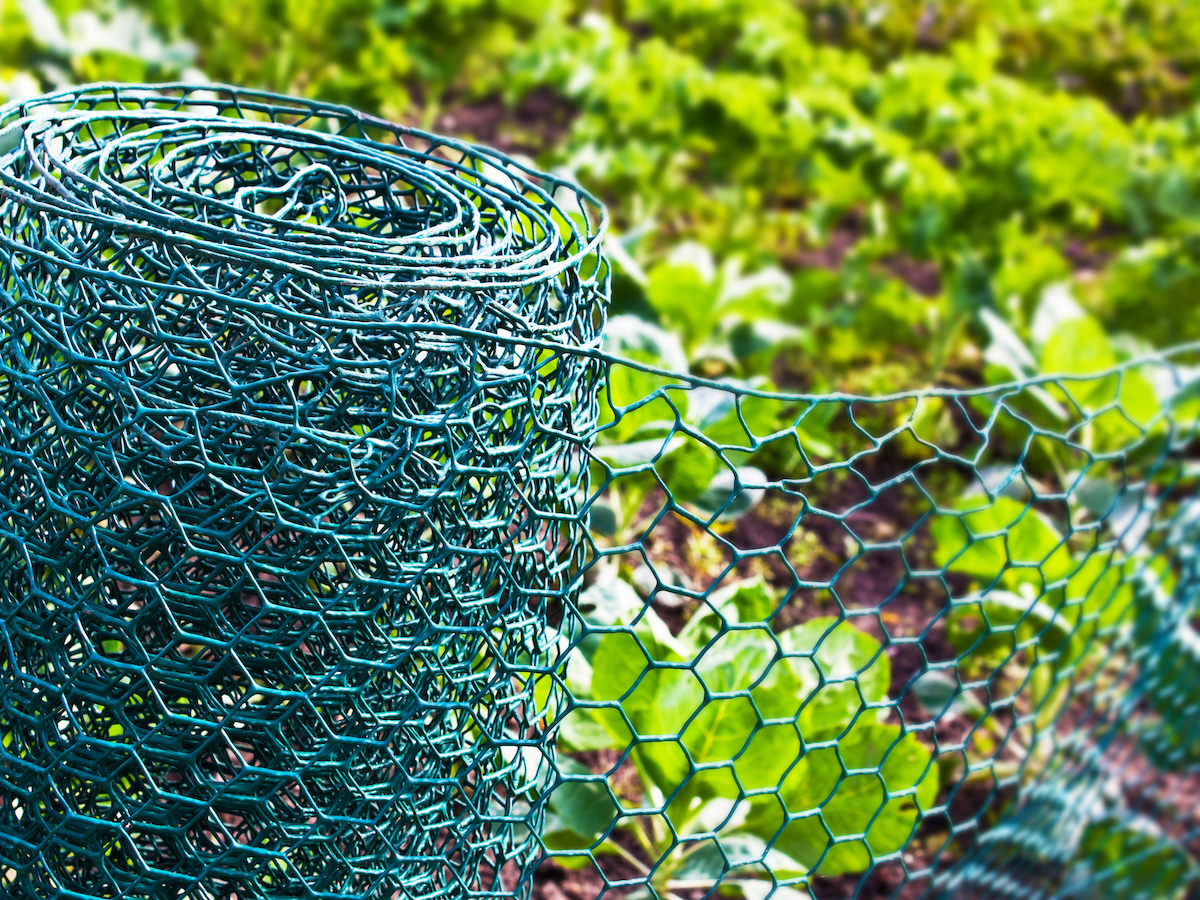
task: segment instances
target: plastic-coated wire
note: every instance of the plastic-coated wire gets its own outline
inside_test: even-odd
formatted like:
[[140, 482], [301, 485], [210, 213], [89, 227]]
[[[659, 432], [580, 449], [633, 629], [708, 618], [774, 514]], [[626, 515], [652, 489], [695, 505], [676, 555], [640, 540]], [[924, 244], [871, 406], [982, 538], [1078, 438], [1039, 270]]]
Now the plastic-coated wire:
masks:
[[1039, 375], [966, 389], [930, 389], [873, 397], [790, 393], [667, 371], [648, 360], [623, 326], [610, 334], [601, 422], [593, 449], [589, 585], [563, 637], [568, 699], [558, 710], [560, 789], [552, 795], [545, 842], [552, 853], [595, 873], [595, 892], [619, 888], [675, 898], [694, 892], [838, 900], [851, 897], [1183, 899], [1200, 882], [1200, 730], [1200, 567], [1200, 464], [1200, 347], [1191, 345], [1072, 375]]
[[0, 868], [5, 889], [18, 897], [455, 897], [526, 894], [552, 756], [532, 674], [550, 651], [545, 616], [569, 598], [581, 560], [581, 457], [597, 416], [598, 361], [539, 349], [548, 341], [585, 350], [598, 342], [608, 283], [598, 252], [604, 212], [585, 192], [486, 150], [378, 121], [341, 107], [221, 87], [93, 85], [0, 108]]
[[604, 322], [603, 212], [585, 192], [485, 150], [390, 125], [339, 107], [219, 87], [106, 85], [62, 93], [0, 110], [0, 629], [0, 878], [17, 897], [523, 897], [535, 870], [575, 897], [649, 900], [866, 897], [1188, 899], [1200, 881], [1200, 346], [1006, 383], [868, 397], [790, 392], [664, 370], [648, 326]]

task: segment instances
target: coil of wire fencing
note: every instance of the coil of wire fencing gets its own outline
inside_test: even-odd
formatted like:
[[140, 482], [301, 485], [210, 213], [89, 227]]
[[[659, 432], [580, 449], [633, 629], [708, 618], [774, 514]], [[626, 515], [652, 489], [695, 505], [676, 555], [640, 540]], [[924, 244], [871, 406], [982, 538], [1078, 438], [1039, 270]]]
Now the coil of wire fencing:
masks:
[[1040, 373], [1023, 347], [993, 358], [979, 386], [872, 397], [810, 393], [679, 373], [668, 335], [624, 315], [605, 323], [604, 213], [587, 193], [486, 150], [387, 124], [339, 107], [224, 88], [104, 86], [61, 93], [0, 110], [0, 275], [2, 338], [0, 657], [0, 876], [18, 897], [519, 897], [653, 900], [850, 898], [1194, 898], [1200, 874], [1200, 502], [1200, 347], [1129, 359], [1069, 317], [1058, 325]]
[[585, 193], [481, 149], [399, 128], [338, 107], [226, 89], [91, 85], [0, 110], [0, 399], [2, 655], [0, 666], [0, 867], [7, 890], [24, 897], [439, 897], [526, 893], [550, 759], [532, 673], [546, 664], [546, 609], [567, 599], [581, 561], [581, 456], [597, 415], [597, 363], [544, 347], [592, 348], [602, 325], [606, 274], [598, 262], [601, 210]]

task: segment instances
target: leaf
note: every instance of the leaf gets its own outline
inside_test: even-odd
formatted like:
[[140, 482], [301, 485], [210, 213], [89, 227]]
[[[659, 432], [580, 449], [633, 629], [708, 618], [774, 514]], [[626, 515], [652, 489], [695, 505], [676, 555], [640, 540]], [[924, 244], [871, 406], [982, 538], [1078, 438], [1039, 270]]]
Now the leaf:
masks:
[[[1042, 358], [1042, 371], [1048, 374], [1087, 375], [1112, 368], [1117, 362], [1116, 355], [1101, 324], [1094, 317], [1084, 316], [1063, 321], [1056, 326], [1045, 345]], [[1113, 401], [1117, 390], [1117, 376], [1110, 375], [1097, 379], [1066, 379], [1060, 382], [1060, 387], [1085, 409], [1095, 409]]]
[[[629, 358], [674, 372], [683, 372], [687, 370], [687, 358], [677, 336], [638, 316], [625, 314], [611, 317], [607, 322], [604, 333], [606, 351], [615, 356]], [[638, 398], [630, 397], [625, 402]]]
[[1065, 879], [1064, 893], [1080, 900], [1138, 900], [1145, 898], [1172, 900], [1182, 897], [1188, 885], [1195, 882], [1195, 862], [1190, 855], [1167, 837], [1156, 824], [1141, 815], [1125, 819], [1113, 817], [1089, 823], [1084, 830], [1076, 856], [1076, 860]]
[[642, 645], [634, 634], [627, 632], [613, 632], [602, 636], [593, 655], [592, 696], [598, 700], [621, 700], [643, 680], [647, 677], [650, 670], [650, 662]]
[[864, 702], [878, 702], [886, 699], [891, 675], [890, 661], [875, 638], [854, 627], [850, 620], [820, 616], [785, 632], [781, 637], [784, 648], [789, 654], [811, 652], [815, 671], [824, 682], [807, 700], [800, 714], [800, 726], [806, 740], [824, 740], [841, 732], [860, 710]]
[[703, 681], [711, 693], [745, 692], [762, 677], [776, 654], [777, 648], [775, 638], [766, 626], [747, 630], [728, 631], [716, 638], [695, 661], [694, 671]]
[[683, 337], [685, 348], [692, 349], [711, 331], [714, 311], [719, 292], [711, 255], [704, 247], [691, 243], [684, 243], [675, 248], [668, 260], [650, 270], [646, 287], [646, 297], [668, 327]]
[[804, 346], [811, 343], [811, 336], [808, 331], [790, 323], [765, 317], [748, 321], [735, 320], [730, 327], [721, 329], [716, 339], [724, 339], [732, 355], [743, 367], [743, 371], [754, 372], [766, 372], [785, 345], [797, 345]]
[[[651, 434], [642, 434], [640, 439], [662, 438], [660, 444], [664, 443], [677, 419], [687, 415], [687, 391], [667, 389], [676, 382], [672, 379], [613, 361], [608, 367], [605, 387], [600, 394], [600, 430], [597, 435], [597, 453], [605, 446], [625, 444], [638, 439], [640, 431], [651, 425], [657, 426]], [[624, 355], [632, 361], [659, 365], [663, 362], [654, 354], [630, 351]]]
[[585, 752], [606, 749], [622, 749], [628, 745], [628, 728], [624, 729], [623, 740], [618, 740], [614, 733], [622, 730], [621, 726], [614, 721], [611, 726], [605, 724], [605, 719], [611, 717], [613, 711], [579, 706], [567, 712], [560, 724], [558, 735], [558, 748], [572, 752]]
[[951, 614], [952, 619], [973, 613], [981, 619], [976, 633], [1012, 630], [1019, 625], [1017, 640], [1022, 641], [1032, 636], [1038, 636], [1042, 645], [1051, 650], [1056, 649], [1072, 637], [1072, 623], [1065, 616], [1049, 605], [1032, 597], [1022, 596], [1005, 591], [993, 590], [969, 603], [955, 606]]
[[[811, 895], [806, 891], [784, 885], [775, 884], [765, 880], [752, 880], [744, 879], [733, 883], [732, 887], [739, 889], [746, 900], [803, 900], [811, 900]], [[782, 871], [771, 863], [771, 872]], [[722, 887], [723, 891], [731, 886], [727, 881]]]
[[1071, 490], [1072, 498], [1082, 505], [1089, 513], [1098, 518], [1102, 517], [1110, 513], [1120, 493], [1118, 486], [1104, 478], [1083, 477], [1079, 479]]
[[1101, 452], [1110, 452], [1130, 449], [1133, 445], [1147, 439], [1147, 432], [1161, 413], [1162, 407], [1154, 387], [1141, 372], [1133, 369], [1127, 369], [1111, 377], [1120, 381], [1115, 389], [1117, 408], [1109, 409], [1093, 420], [1092, 426], [1095, 432], [1092, 448]]
[[619, 809], [603, 776], [594, 776], [589, 769], [571, 758], [559, 755], [557, 767], [562, 779], [551, 791], [548, 804], [548, 819], [544, 832], [547, 845], [553, 849], [580, 849], [592, 846], [612, 825], [618, 815]]
[[654, 464], [675, 503], [690, 503], [709, 487], [722, 464], [716, 452], [697, 439], [689, 437], [684, 443]]
[[[764, 628], [747, 631], [727, 632], [706, 649], [695, 664], [695, 671], [711, 694], [745, 692], [763, 676], [776, 653], [776, 644], [770, 632]], [[749, 695], [709, 698], [684, 734], [684, 743], [696, 762], [703, 763], [732, 760], [746, 745], [759, 723], [758, 715]]]
[[611, 578], [596, 583], [582, 592], [579, 598], [578, 605], [588, 621], [594, 624], [608, 626], [633, 621], [643, 610], [645, 603], [629, 583], [619, 578]]
[[685, 438], [681, 435], [673, 436], [664, 435], [660, 438], [653, 438], [625, 443], [596, 445], [592, 450], [594, 456], [609, 463], [616, 468], [632, 468], [654, 461], [674, 452], [684, 445]]
[[706, 488], [692, 501], [692, 505], [710, 515], [720, 512], [720, 521], [733, 521], [752, 510], [766, 495], [765, 488], [756, 486], [765, 484], [768, 480], [762, 470], [752, 467], [738, 467], [735, 471], [724, 467], [718, 470]]
[[1002, 495], [993, 501], [974, 494], [961, 500], [955, 505], [966, 512], [961, 516], [943, 515], [934, 519], [930, 529], [936, 542], [934, 561], [950, 571], [970, 574], [986, 587], [998, 581], [1012, 589], [1026, 583], [1040, 591], [1045, 585], [1065, 578], [1072, 569], [1070, 554], [1060, 533], [1042, 514], [1024, 503]]
[[[726, 457], [739, 462], [753, 447], [752, 437], [761, 440], [790, 425], [794, 414], [794, 405], [752, 396], [739, 397], [732, 390], [724, 389], [718, 392], [724, 397], [719, 401], [708, 403], [706, 416], [697, 425], [707, 438], [716, 444], [731, 448], [745, 448], [744, 450], [726, 449]], [[771, 385], [759, 379], [751, 382], [726, 379], [722, 383], [733, 389], [748, 387], [770, 389]], [[700, 403], [699, 391], [694, 391], [690, 404]]]
[[723, 610], [732, 608], [735, 612], [739, 623], [767, 622], [775, 615], [780, 605], [780, 596], [760, 575], [739, 583], [727, 594], [719, 593], [713, 597], [714, 605]]
[[1085, 622], [1094, 619], [1096, 629], [1107, 630], [1129, 617], [1133, 610], [1134, 590], [1131, 584], [1124, 583], [1124, 568], [1123, 561], [1118, 554], [1095, 552], [1089, 555], [1071, 576], [1067, 583], [1064, 607], [1069, 608], [1079, 606], [1079, 617]]
[[[1082, 318], [1086, 315], [1072, 294], [1072, 285], [1068, 282], [1060, 281], [1047, 286], [1042, 292], [1033, 319], [1031, 330], [1034, 343], [1038, 348], [1044, 348], [1056, 330], [1064, 323]], [[1042, 371], [1048, 371], [1044, 365]]]
[[[786, 777], [778, 795], [794, 819], [787, 822], [775, 798], [754, 799], [744, 828], [774, 842], [774, 846], [819, 874], [832, 875], [861, 871], [870, 863], [867, 844], [875, 854], [891, 853], [903, 846], [912, 835], [920, 809], [933, 807], [938, 788], [937, 768], [930, 764], [930, 755], [914, 734], [902, 735], [899, 727], [860, 720], [835, 746], [810, 750]], [[828, 834], [841, 838], [864, 834], [866, 839], [832, 845]], [[847, 770], [878, 768], [878, 773], [844, 775], [843, 764]]]
[[612, 538], [616, 536], [619, 524], [616, 512], [611, 505], [601, 502], [594, 502], [589, 508], [589, 514], [588, 525], [591, 532], [607, 537]]
[[926, 671], [912, 685], [910, 690], [919, 703], [937, 718], [952, 713], [964, 714], [977, 721], [986, 714], [986, 709], [971, 693], [962, 691], [957, 681], [940, 671]]
[[711, 430], [719, 424], [736, 418], [737, 402], [737, 394], [728, 390], [702, 386], [690, 391], [687, 421], [709, 437], [713, 437]]
[[751, 274], [740, 276], [733, 267], [727, 267], [723, 273], [720, 301], [722, 313], [735, 310], [746, 316], [750, 303], [756, 304], [753, 308], [768, 316], [777, 314], [779, 307], [786, 303], [792, 292], [792, 280], [781, 268], [771, 266], [760, 269]]
[[1101, 324], [1092, 316], [1082, 316], [1065, 320], [1056, 325], [1045, 345], [1042, 355], [1042, 370], [1049, 374], [1089, 374], [1112, 368], [1117, 362], [1116, 355]]
[[989, 333], [990, 341], [984, 355], [986, 362], [1002, 367], [1009, 372], [1012, 378], [1017, 379], [1033, 374], [1037, 368], [1036, 361], [1032, 353], [1012, 328], [992, 310], [985, 307], [978, 313]]
[[745, 749], [737, 759], [734, 766], [739, 781], [747, 790], [778, 787], [790, 769], [803, 755], [803, 749], [798, 728], [792, 723], [761, 726], [754, 731]]
[[[699, 608], [688, 621], [678, 635], [678, 639], [691, 649], [697, 651], [708, 643], [729, 623], [748, 623], [767, 622], [774, 616], [780, 604], [779, 596], [760, 575], [720, 589], [709, 596], [706, 603]], [[769, 638], [770, 643], [774, 646], [774, 638]]]
[[[650, 635], [655, 626], [645, 626], [635, 635], [624, 631], [604, 635], [593, 657], [592, 692], [596, 700], [616, 700], [639, 738], [667, 738], [637, 743], [634, 754], [642, 772], [664, 796], [669, 796], [684, 782], [690, 769], [686, 755], [676, 739], [704, 700], [703, 688], [690, 670], [651, 665], [643, 641], [648, 642], [650, 651], [661, 661], [681, 661], [678, 653], [658, 642]], [[601, 719], [617, 741], [629, 742], [628, 726], [613, 708]], [[652, 615], [648, 610], [643, 620]]]
[[[703, 841], [686, 855], [682, 864], [672, 875], [673, 880], [716, 880], [745, 877], [734, 869], [765, 864], [768, 870], [778, 878], [795, 878], [806, 874], [807, 870], [799, 863], [780, 851], [768, 847], [763, 838], [752, 833], [739, 831], [730, 833], [721, 833], [717, 838]], [[770, 887], [769, 882], [764, 884], [765, 889]]]

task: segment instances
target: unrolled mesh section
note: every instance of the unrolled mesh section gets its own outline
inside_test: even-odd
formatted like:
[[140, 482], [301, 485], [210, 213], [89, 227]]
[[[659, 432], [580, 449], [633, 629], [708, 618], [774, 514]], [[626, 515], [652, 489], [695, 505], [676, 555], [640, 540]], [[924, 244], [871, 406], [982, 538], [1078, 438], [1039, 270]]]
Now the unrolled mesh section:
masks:
[[556, 860], [540, 871], [552, 887], [581, 896], [728, 897], [822, 900], [932, 897], [938, 900], [1188, 900], [1200, 889], [1200, 585], [1196, 551], [1200, 544], [1200, 347], [1190, 346], [1075, 375], [875, 397], [795, 393], [662, 371], [641, 361], [610, 359], [589, 497], [594, 555], [570, 643], [566, 702], [557, 706], [560, 786], [551, 796], [544, 840]]
[[344, 108], [225, 89], [96, 85], [0, 109], [0, 684], [0, 876], [15, 895], [173, 898], [474, 896], [526, 894], [552, 754], [543, 711], [552, 687], [546, 617], [572, 595], [581, 563], [582, 454], [597, 415], [598, 366], [584, 354], [601, 330], [607, 273], [598, 255], [601, 209], [577, 187], [525, 170], [494, 153], [367, 118]]

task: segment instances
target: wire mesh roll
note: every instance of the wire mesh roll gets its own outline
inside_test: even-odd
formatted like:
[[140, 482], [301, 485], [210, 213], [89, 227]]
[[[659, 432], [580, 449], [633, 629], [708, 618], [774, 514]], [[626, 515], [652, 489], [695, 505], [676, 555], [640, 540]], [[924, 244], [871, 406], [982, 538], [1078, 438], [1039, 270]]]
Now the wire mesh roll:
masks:
[[603, 323], [608, 272], [598, 253], [604, 213], [586, 192], [484, 149], [389, 124], [342, 107], [222, 87], [94, 85], [0, 107], [0, 872], [14, 896], [164, 898], [449, 897], [526, 895], [552, 749], [545, 709], [556, 689], [546, 623], [577, 590], [587, 438], [596, 421], [598, 368], [583, 351], [596, 345]]

